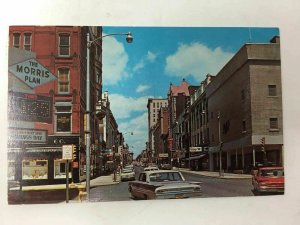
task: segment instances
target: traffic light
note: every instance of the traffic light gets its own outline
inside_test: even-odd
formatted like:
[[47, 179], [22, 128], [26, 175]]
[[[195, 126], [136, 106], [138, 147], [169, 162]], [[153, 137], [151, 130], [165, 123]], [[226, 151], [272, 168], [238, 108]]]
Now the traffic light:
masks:
[[77, 157], [76, 150], [76, 145], [72, 145], [72, 159], [75, 160], [76, 160], [76, 155]]

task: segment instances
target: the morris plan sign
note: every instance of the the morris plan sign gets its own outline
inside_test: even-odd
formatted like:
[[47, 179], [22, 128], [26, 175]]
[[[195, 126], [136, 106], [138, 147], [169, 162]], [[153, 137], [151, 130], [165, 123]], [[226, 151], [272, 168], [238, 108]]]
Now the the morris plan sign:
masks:
[[191, 152], [202, 152], [202, 147], [190, 147], [189, 150]]
[[9, 67], [9, 71], [30, 87], [34, 88], [41, 85], [56, 79], [58, 78], [52, 74], [52, 73], [36, 60], [36, 59], [32, 58], [32, 59], [27, 60], [13, 65]]

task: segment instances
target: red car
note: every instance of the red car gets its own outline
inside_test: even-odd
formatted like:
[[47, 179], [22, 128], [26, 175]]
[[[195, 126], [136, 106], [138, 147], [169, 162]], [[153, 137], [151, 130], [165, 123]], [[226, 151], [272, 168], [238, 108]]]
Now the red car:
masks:
[[284, 168], [282, 167], [260, 167], [254, 175], [253, 174], [252, 180], [253, 190], [257, 193], [284, 193]]

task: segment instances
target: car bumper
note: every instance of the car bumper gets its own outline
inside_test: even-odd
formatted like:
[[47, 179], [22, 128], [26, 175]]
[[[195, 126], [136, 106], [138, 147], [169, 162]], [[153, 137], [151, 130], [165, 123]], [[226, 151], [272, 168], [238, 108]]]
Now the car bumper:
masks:
[[135, 178], [135, 176], [122, 176], [119, 178], [123, 181], [128, 180], [134, 180]]
[[261, 187], [258, 187], [257, 191], [260, 192], [264, 192], [268, 193], [266, 192], [275, 193], [284, 193], [284, 188], [280, 187], [270, 187], [264, 186], [266, 187], [259, 186]]
[[156, 194], [156, 199], [178, 199], [189, 198], [198, 197], [202, 195], [202, 192], [193, 192], [191, 193], [172, 193]]

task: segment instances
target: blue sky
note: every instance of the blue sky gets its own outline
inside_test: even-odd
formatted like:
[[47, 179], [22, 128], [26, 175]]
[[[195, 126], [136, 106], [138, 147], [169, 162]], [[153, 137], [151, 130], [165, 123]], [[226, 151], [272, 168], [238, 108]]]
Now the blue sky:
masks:
[[[279, 34], [279, 28], [242, 28], [176, 27], [103, 27], [103, 34], [131, 32], [134, 39], [132, 44], [126, 43], [125, 36], [110, 36], [103, 39], [103, 91], [108, 91], [111, 104], [111, 109], [117, 121], [119, 127], [119, 131], [124, 133], [125, 141], [133, 152], [135, 157], [144, 149], [147, 138], [148, 123], [147, 118], [147, 98], [166, 98], [170, 82], [175, 85], [179, 85], [184, 77], [190, 85], [199, 85], [208, 73], [215, 75], [245, 43], [269, 43], [272, 37]], [[129, 134], [133, 131], [133, 135]]]

